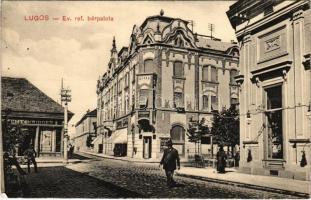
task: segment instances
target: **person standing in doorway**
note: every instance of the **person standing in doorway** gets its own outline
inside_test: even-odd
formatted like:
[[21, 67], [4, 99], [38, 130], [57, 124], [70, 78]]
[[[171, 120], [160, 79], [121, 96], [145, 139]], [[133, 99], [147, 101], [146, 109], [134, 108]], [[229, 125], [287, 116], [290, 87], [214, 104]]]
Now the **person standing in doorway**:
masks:
[[160, 168], [162, 164], [163, 166], [163, 170], [164, 168], [167, 179], [167, 183], [168, 187], [172, 187], [176, 185], [175, 181], [173, 179], [174, 172], [176, 169], [176, 164], [178, 168], [179, 171], [180, 167], [180, 160], [178, 152], [173, 146], [171, 139], [170, 138], [167, 142], [167, 146], [168, 148], [164, 150], [164, 153], [159, 166]]
[[37, 164], [35, 159], [36, 155], [36, 150], [35, 152], [34, 148], [32, 144], [30, 144], [28, 149], [25, 150], [24, 155], [27, 160], [28, 169], [28, 173], [30, 173], [30, 167], [31, 163], [33, 163], [35, 172], [35, 173], [39, 172], [37, 170]]

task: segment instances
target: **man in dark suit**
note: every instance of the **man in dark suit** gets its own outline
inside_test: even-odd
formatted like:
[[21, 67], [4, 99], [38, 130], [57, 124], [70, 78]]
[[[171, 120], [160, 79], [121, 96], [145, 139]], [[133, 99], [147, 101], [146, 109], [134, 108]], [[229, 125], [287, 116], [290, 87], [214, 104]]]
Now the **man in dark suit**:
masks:
[[164, 150], [164, 153], [159, 166], [159, 168], [162, 164], [165, 171], [167, 179], [167, 184], [169, 187], [173, 187], [175, 184], [173, 177], [174, 172], [176, 169], [176, 163], [179, 171], [180, 167], [180, 159], [178, 153], [178, 151], [171, 145], [173, 145], [171, 140], [169, 139], [167, 142], [167, 144], [168, 148]]

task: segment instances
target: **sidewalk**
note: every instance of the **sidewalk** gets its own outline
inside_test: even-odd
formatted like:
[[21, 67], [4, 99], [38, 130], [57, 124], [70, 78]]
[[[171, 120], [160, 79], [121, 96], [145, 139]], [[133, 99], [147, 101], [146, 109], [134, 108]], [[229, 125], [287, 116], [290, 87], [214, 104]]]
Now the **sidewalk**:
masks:
[[275, 177], [269, 176], [265, 176], [246, 174], [237, 172], [235, 168], [226, 168], [226, 174], [221, 174], [217, 173], [216, 169], [210, 167], [206, 168], [182, 167], [179, 171], [175, 171], [177, 175], [200, 179], [205, 180], [216, 180], [219, 182], [226, 182], [227, 184], [238, 185], [242, 184], [247, 187], [253, 186], [262, 187], [262, 189], [267, 189], [269, 188], [279, 190], [291, 191], [299, 193], [310, 194], [311, 186], [309, 181], [305, 181], [290, 179]]
[[[237, 170], [233, 168], [226, 168], [226, 174], [220, 174], [216, 172], [216, 169], [209, 167], [204, 168], [188, 167], [182, 166], [180, 170], [176, 170], [176, 174], [180, 176], [188, 177], [198, 179], [215, 182], [221, 182], [225, 184], [229, 184], [244, 187], [249, 187], [258, 189], [269, 190], [281, 190], [284, 192], [288, 192], [303, 193], [304, 197], [307, 193], [310, 197], [311, 188], [311, 184], [309, 181], [305, 181], [290, 179], [269, 176], [265, 176], [246, 174], [237, 172]], [[127, 157], [117, 157], [106, 155], [91, 152], [83, 151], [79, 151], [82, 153], [104, 158], [133, 162], [146, 163], [159, 163], [159, 159], [138, 159]]]

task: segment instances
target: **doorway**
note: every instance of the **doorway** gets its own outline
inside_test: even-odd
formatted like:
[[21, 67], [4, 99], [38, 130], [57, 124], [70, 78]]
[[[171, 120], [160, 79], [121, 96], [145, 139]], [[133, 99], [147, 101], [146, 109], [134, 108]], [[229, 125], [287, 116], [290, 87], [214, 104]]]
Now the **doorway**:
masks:
[[265, 139], [266, 140], [265, 144], [266, 148], [266, 158], [271, 159], [283, 159], [284, 155], [283, 139], [283, 135], [282, 102], [282, 85], [275, 85], [277, 86], [270, 87], [265, 89], [266, 95], [266, 108], [265, 116], [266, 120], [267, 128]]
[[146, 137], [143, 137], [143, 157], [144, 159], [148, 159], [151, 158], [152, 144], [152, 137], [150, 136]]

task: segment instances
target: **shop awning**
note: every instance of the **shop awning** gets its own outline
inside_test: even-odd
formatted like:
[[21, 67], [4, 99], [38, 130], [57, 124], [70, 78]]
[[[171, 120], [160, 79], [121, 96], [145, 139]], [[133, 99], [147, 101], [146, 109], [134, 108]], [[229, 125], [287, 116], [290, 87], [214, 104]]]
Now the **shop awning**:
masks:
[[101, 139], [102, 141], [102, 135], [97, 136], [94, 140], [93, 140], [91, 144], [94, 144]]
[[128, 143], [127, 142], [127, 128], [123, 128], [125, 129], [120, 129], [115, 131], [108, 140], [109, 143], [120, 144]]

